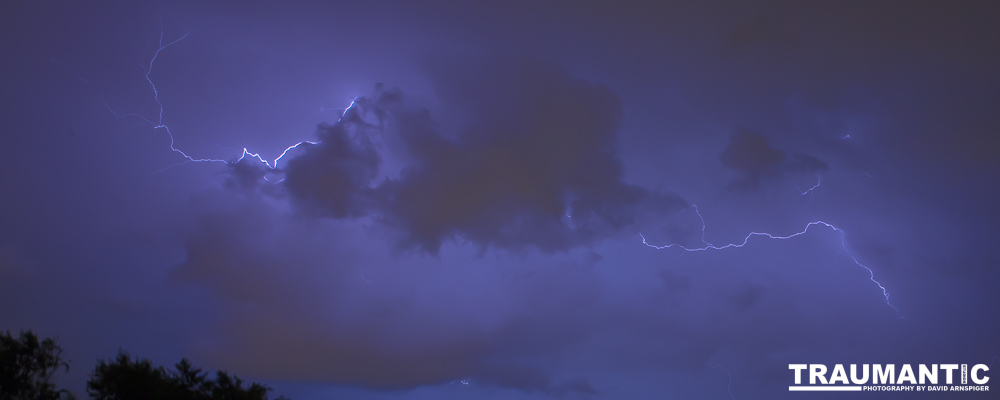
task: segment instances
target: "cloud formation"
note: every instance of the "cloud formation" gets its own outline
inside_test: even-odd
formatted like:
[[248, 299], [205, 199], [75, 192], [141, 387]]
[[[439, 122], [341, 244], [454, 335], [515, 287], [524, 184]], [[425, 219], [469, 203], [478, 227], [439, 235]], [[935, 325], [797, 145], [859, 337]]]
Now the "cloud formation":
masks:
[[[407, 105], [400, 90], [378, 90], [374, 96], [359, 99], [337, 124], [319, 127], [319, 141], [288, 162], [284, 185], [296, 203], [330, 218], [353, 218], [370, 215], [399, 232], [398, 247], [436, 253], [447, 240], [456, 239], [485, 248], [523, 249], [533, 247], [546, 252], [562, 251], [579, 246], [590, 246], [650, 215], [672, 212], [686, 205], [677, 195], [650, 190], [625, 182], [616, 144], [621, 118], [621, 99], [606, 87], [574, 78], [567, 71], [527, 59], [498, 58], [486, 60], [457, 59], [433, 64], [431, 79], [446, 112], [458, 115], [458, 132], [444, 132], [428, 110]], [[376, 125], [364, 117], [374, 113], [379, 127], [386, 128], [401, 145], [407, 163], [398, 176], [375, 182], [382, 160], [369, 135]]]
[[772, 148], [767, 138], [755, 132], [745, 129], [739, 129], [730, 135], [730, 142], [718, 156], [719, 161], [726, 167], [743, 174], [730, 184], [731, 188], [743, 190], [756, 190], [764, 178], [780, 178], [789, 172], [812, 173], [825, 171], [829, 168], [826, 163], [812, 156], [803, 154], [795, 154], [789, 155], [784, 151]]

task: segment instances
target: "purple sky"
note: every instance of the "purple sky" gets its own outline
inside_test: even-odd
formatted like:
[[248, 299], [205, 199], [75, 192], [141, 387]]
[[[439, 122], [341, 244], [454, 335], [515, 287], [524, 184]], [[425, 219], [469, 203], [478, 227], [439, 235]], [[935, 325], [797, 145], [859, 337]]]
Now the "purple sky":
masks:
[[[1000, 35], [996, 2], [780, 2], [439, 2], [15, 2], [0, 5], [2, 73], [0, 231], [0, 330], [28, 329], [58, 338], [73, 366], [58, 382], [80, 394], [97, 359], [112, 357], [120, 348], [168, 366], [184, 356], [209, 369], [225, 369], [296, 399], [791, 399], [789, 363], [989, 363], [1000, 351], [1000, 259], [996, 253], [1000, 170]], [[160, 110], [145, 74], [162, 32], [165, 42], [188, 36], [160, 52], [151, 74], [176, 148], [195, 158], [237, 160], [245, 147], [270, 161], [295, 142], [314, 141], [288, 152], [274, 172], [252, 159], [231, 163], [192, 163], [170, 149], [170, 137], [132, 113], [156, 122]], [[817, 225], [791, 240], [752, 237], [745, 247], [692, 252], [676, 247], [657, 250], [642, 243], [696, 247], [741, 243], [751, 231], [789, 237], [819, 219], [844, 232]]]

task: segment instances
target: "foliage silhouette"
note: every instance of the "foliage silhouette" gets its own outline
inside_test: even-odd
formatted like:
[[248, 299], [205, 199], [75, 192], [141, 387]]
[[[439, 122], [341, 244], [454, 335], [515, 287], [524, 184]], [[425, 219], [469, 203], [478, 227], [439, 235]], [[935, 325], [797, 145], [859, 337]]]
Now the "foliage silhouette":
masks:
[[[245, 384], [243, 380], [224, 371], [218, 371], [209, 379], [209, 374], [193, 366], [186, 358], [175, 364], [174, 369], [168, 370], [161, 366], [156, 366], [148, 359], [134, 359], [126, 352], [120, 351], [116, 358], [109, 360], [99, 360], [87, 383], [87, 392], [93, 399], [100, 400], [268, 400], [269, 387], [258, 383]], [[0, 400], [76, 400], [69, 391], [57, 389], [51, 380], [55, 372], [62, 369], [68, 370], [69, 366], [61, 357], [63, 351], [52, 338], [39, 339], [32, 331], [26, 331], [15, 337], [8, 332], [0, 333]], [[288, 400], [282, 396], [276, 400]]]
[[51, 381], [52, 375], [61, 368], [68, 370], [69, 364], [61, 359], [62, 350], [51, 337], [41, 340], [31, 331], [21, 332], [18, 338], [13, 337], [8, 330], [0, 334], [0, 400], [54, 400], [66, 398], [73, 399], [72, 395], [67, 390], [58, 390]]
[[176, 364], [174, 370], [169, 371], [162, 367], [155, 367], [149, 359], [133, 359], [128, 353], [121, 351], [114, 360], [99, 361], [86, 387], [91, 397], [98, 400], [267, 400], [270, 387], [257, 383], [252, 383], [248, 386], [244, 386], [244, 381], [223, 371], [218, 371], [213, 379], [208, 379], [208, 374], [195, 367], [185, 358]]

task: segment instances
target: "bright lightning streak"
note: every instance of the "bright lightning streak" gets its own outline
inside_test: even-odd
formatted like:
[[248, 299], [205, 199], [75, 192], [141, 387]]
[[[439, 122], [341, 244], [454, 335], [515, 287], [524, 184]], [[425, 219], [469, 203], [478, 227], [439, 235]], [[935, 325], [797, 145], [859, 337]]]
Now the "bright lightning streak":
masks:
[[249, 156], [258, 160], [266, 165], [272, 169], [277, 169], [278, 161], [286, 155], [289, 151], [294, 149], [304, 144], [318, 144], [318, 141], [303, 141], [288, 147], [273, 161], [273, 165], [259, 155], [259, 153], [252, 153], [244, 147], [243, 154], [234, 162], [237, 163], [241, 161], [246, 157]]
[[[256, 159], [272, 170], [277, 170], [278, 163], [288, 152], [301, 146], [318, 144], [318, 141], [302, 141], [287, 147], [272, 161], [265, 160], [259, 153], [252, 152], [244, 147], [242, 153], [238, 159], [231, 161], [222, 159], [196, 158], [175, 147], [175, 139], [168, 125], [163, 122], [165, 109], [159, 98], [159, 91], [151, 76], [156, 60], [165, 49], [187, 38], [190, 34], [186, 34], [175, 40], [164, 44], [164, 35], [161, 30], [157, 49], [147, 65], [142, 66], [145, 73], [144, 77], [152, 90], [154, 100], [158, 106], [158, 116], [155, 122], [141, 114], [135, 113], [118, 113], [105, 102], [104, 104], [113, 115], [118, 118], [137, 117], [156, 130], [162, 129], [170, 139], [170, 150], [181, 155], [186, 160], [179, 163], [170, 165], [156, 172], [158, 173], [175, 166], [190, 162], [203, 162], [224, 163], [229, 165], [238, 163], [248, 157]], [[338, 119], [338, 123], [349, 113], [356, 104], [357, 98], [351, 102]]]
[[[312, 145], [320, 143], [313, 141], [302, 141], [287, 147], [272, 161], [265, 160], [259, 153], [252, 152], [244, 147], [241, 156], [234, 161], [219, 159], [195, 158], [175, 147], [175, 139], [169, 127], [163, 123], [165, 109], [159, 98], [159, 91], [151, 76], [155, 62], [164, 50], [188, 37], [188, 33], [175, 40], [164, 44], [164, 35], [161, 31], [157, 48], [147, 66], [143, 66], [145, 79], [153, 91], [153, 98], [159, 107], [156, 122], [140, 114], [121, 114], [112, 109], [106, 102], [105, 105], [113, 115], [119, 118], [137, 117], [155, 129], [163, 129], [170, 139], [170, 150], [181, 155], [186, 160], [180, 163], [171, 165], [157, 172], [188, 162], [209, 162], [231, 164], [238, 163], [248, 157], [256, 159], [272, 170], [277, 170], [278, 162], [290, 151], [306, 144]], [[721, 246], [713, 245], [705, 240], [706, 224], [696, 205], [692, 205], [702, 224], [702, 235], [701, 240], [705, 247], [690, 248], [677, 244], [671, 244], [659, 246], [648, 243], [645, 237], [640, 233], [644, 245], [658, 250], [674, 247], [690, 252], [744, 247], [753, 236], [765, 236], [771, 239], [790, 239], [805, 234], [813, 226], [821, 225], [840, 233], [842, 246], [854, 263], [869, 272], [869, 279], [881, 289], [887, 305], [895, 311], [897, 316], [900, 316], [899, 310], [889, 301], [889, 294], [886, 288], [874, 278], [874, 272], [868, 267], [860, 262], [848, 248], [846, 241], [846, 233], [842, 230], [833, 225], [823, 221], [816, 221], [808, 223], [802, 231], [786, 236], [779, 236], [764, 232], [752, 232], [745, 237], [742, 243], [733, 243]], [[338, 119], [338, 123], [342, 121], [355, 106], [357, 99], [351, 102]], [[819, 178], [817, 184], [800, 194], [802, 195], [810, 194], [822, 184]]]
[[854, 263], [866, 270], [869, 274], [870, 281], [874, 283], [880, 288], [885, 299], [886, 304], [893, 309], [898, 318], [902, 318], [900, 312], [897, 307], [890, 303], [890, 296], [887, 290], [880, 282], [876, 280], [872, 269], [860, 262], [854, 254], [848, 247], [846, 240], [846, 232], [839, 228], [829, 223], [819, 220], [808, 223], [801, 231], [785, 236], [780, 236], [765, 232], [750, 232], [741, 243], [732, 243], [720, 246], [715, 245], [710, 243], [705, 240], [705, 222], [696, 204], [692, 206], [702, 223], [702, 235], [701, 240], [704, 245], [703, 247], [688, 247], [675, 243], [659, 246], [648, 243], [645, 237], [640, 232], [640, 236], [644, 245], [659, 250], [670, 248], [678, 248], [688, 252], [694, 252], [712, 250], [722, 250], [732, 248], [741, 248], [747, 245], [752, 237], [761, 236], [771, 239], [781, 240], [785, 240], [797, 237], [805, 234], [814, 226], [819, 226], [829, 228], [841, 234], [841, 243], [842, 247]]

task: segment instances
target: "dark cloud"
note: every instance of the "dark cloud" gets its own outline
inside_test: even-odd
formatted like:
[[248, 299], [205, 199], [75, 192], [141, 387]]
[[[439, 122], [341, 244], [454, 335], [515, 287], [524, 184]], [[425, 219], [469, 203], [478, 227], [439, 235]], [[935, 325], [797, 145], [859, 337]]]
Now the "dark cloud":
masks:
[[763, 178], [781, 178], [787, 173], [797, 172], [812, 173], [828, 170], [827, 164], [812, 156], [801, 154], [787, 155], [784, 151], [772, 148], [767, 138], [755, 132], [745, 129], [739, 129], [730, 136], [730, 142], [717, 157], [725, 167], [742, 173], [742, 176], [731, 183], [730, 187], [745, 190], [757, 189]]
[[371, 212], [374, 191], [368, 186], [378, 173], [380, 158], [367, 135], [350, 130], [358, 124], [356, 114], [349, 109], [341, 123], [320, 126], [318, 130], [319, 142], [306, 148], [302, 154], [288, 161], [284, 185], [293, 198], [311, 211], [318, 210], [321, 214], [335, 218], [358, 217]]
[[269, 172], [265, 166], [256, 159], [246, 157], [228, 164], [229, 169], [224, 184], [227, 188], [232, 190], [253, 191], [261, 187], [264, 182], [262, 177]]
[[[427, 110], [405, 105], [399, 90], [379, 91], [374, 97], [361, 99], [338, 124], [320, 128], [320, 142], [287, 163], [285, 185], [296, 200], [337, 219], [376, 214], [380, 221], [401, 231], [399, 246], [436, 253], [443, 243], [454, 238], [481, 246], [514, 249], [533, 247], [549, 252], [594, 245], [609, 235], [621, 231], [649, 213], [667, 213], [685, 205], [677, 195], [653, 191], [625, 182], [616, 144], [621, 118], [621, 100], [609, 88], [572, 77], [567, 71], [523, 58], [492, 58], [488, 60], [451, 59], [437, 62], [431, 68], [434, 87], [446, 110], [458, 123], [457, 132], [443, 132]], [[400, 140], [408, 162], [399, 176], [374, 183], [381, 160], [365, 131], [375, 127], [361, 116], [371, 111]]]

